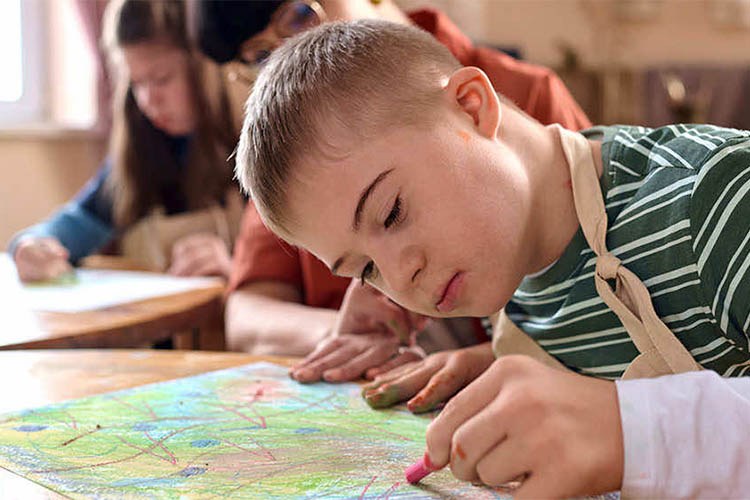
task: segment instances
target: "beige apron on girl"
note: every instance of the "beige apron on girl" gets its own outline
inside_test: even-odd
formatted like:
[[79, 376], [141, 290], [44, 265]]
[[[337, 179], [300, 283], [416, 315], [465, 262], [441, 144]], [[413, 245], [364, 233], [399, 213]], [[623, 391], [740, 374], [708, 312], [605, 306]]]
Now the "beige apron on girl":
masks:
[[[606, 249], [607, 217], [596, 168], [588, 140], [582, 135], [554, 125], [559, 133], [565, 157], [570, 168], [575, 208], [584, 235], [589, 245], [596, 255], [595, 283], [598, 294], [619, 318], [640, 353], [630, 364], [623, 374], [623, 379], [652, 377], [702, 369], [689, 352], [660, 319], [654, 310], [648, 290], [638, 277], [623, 266], [620, 260]], [[503, 310], [493, 316], [493, 350], [496, 356], [512, 354], [526, 354], [552, 367], [566, 369], [563, 365], [543, 349], [509, 319]], [[614, 291], [607, 280], [614, 280], [616, 284]]]
[[244, 205], [241, 195], [236, 187], [232, 187], [226, 192], [224, 208], [216, 204], [207, 208], [173, 215], [165, 215], [163, 208], [159, 207], [128, 229], [120, 241], [120, 251], [123, 256], [137, 263], [145, 269], [160, 272], [166, 271], [171, 263], [172, 247], [176, 241], [185, 236], [201, 233], [207, 233], [219, 236], [225, 244], [230, 254], [239, 231]]

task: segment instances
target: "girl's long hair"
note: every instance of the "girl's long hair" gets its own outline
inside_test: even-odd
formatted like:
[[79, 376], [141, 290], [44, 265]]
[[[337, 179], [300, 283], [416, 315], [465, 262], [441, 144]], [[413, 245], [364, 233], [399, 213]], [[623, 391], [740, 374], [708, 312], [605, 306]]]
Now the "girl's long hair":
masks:
[[[221, 200], [232, 181], [231, 167], [228, 160], [236, 139], [231, 122], [228, 100], [220, 79], [218, 67], [194, 50], [187, 35], [184, 0], [116, 0], [109, 3], [105, 15], [102, 42], [116, 81], [113, 103], [113, 124], [109, 147], [112, 168], [108, 188], [113, 201], [113, 214], [115, 225], [121, 228], [128, 226], [149, 213], [152, 208], [163, 203], [163, 190], [171, 185], [180, 192], [168, 195], [184, 198], [189, 210], [204, 208]], [[152, 125], [138, 107], [123, 65], [121, 49], [129, 45], [144, 42], [168, 43], [188, 54], [189, 81], [197, 125], [189, 142], [186, 161], [181, 162], [170, 146], [169, 136]]]

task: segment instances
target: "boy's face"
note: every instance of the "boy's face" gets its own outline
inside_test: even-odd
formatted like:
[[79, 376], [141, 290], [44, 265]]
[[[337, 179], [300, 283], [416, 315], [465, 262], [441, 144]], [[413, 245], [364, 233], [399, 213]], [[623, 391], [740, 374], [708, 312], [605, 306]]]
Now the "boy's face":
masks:
[[504, 306], [522, 278], [528, 258], [523, 246], [528, 210], [528, 182], [518, 157], [496, 138], [483, 136], [466, 115], [454, 110], [436, 120], [433, 128], [400, 127], [367, 141], [334, 138], [334, 143], [350, 148], [351, 153], [340, 159], [305, 158], [298, 167], [287, 198], [294, 243], [307, 248], [338, 275], [359, 278], [364, 274], [367, 281], [406, 308], [431, 316], [482, 316], [492, 314]]

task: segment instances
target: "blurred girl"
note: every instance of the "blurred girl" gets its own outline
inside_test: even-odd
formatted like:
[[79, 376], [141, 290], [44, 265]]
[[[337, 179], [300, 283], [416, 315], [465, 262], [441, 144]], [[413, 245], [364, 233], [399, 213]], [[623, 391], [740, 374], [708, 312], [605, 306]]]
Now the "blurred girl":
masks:
[[122, 254], [153, 270], [165, 270], [178, 275], [228, 275], [231, 249], [242, 208], [242, 201], [233, 183], [227, 159], [234, 144], [235, 136], [229, 118], [226, 95], [220, 83], [219, 70], [190, 47], [186, 31], [184, 2], [176, 0], [121, 0], [110, 3], [105, 14], [103, 43], [116, 79], [113, 128], [110, 140], [110, 153], [99, 172], [72, 201], [45, 221], [18, 234], [9, 247], [21, 280], [30, 281], [54, 278], [68, 271], [71, 265], [117, 238]]

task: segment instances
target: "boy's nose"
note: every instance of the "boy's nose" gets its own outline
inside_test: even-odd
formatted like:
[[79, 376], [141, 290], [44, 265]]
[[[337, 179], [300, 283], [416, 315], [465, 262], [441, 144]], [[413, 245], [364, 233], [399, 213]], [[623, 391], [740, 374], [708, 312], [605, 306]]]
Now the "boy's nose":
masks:
[[[394, 291], [402, 294], [417, 287], [425, 265], [424, 253], [417, 246], [412, 244], [397, 249], [390, 255], [385, 257], [394, 265], [385, 268], [387, 273], [392, 276], [384, 275], [386, 281]], [[389, 274], [387, 270], [391, 270]]]

